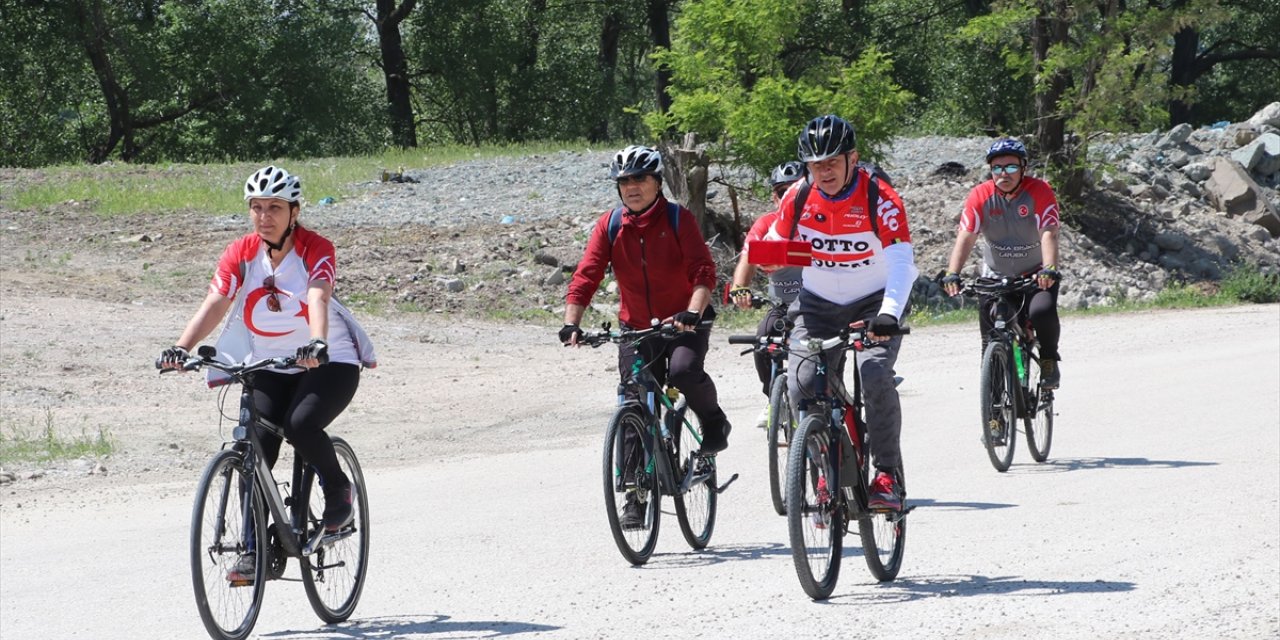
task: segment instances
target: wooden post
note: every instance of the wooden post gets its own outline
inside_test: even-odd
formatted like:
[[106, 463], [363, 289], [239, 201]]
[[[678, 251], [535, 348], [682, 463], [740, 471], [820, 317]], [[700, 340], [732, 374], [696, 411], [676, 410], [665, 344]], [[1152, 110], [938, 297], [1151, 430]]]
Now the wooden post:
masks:
[[682, 204], [692, 212], [705, 235], [712, 230], [707, 216], [706, 199], [710, 162], [704, 145], [697, 144], [695, 134], [687, 133], [681, 145], [677, 148], [671, 143], [665, 141], [659, 144], [660, 151], [664, 157], [664, 179], [673, 200]]

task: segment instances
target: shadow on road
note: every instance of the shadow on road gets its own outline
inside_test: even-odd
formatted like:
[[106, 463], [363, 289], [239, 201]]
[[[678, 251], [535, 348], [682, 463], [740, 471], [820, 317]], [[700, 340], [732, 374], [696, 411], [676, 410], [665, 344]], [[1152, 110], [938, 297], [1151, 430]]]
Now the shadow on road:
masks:
[[416, 616], [403, 616], [354, 619], [335, 625], [309, 630], [293, 630], [262, 634], [266, 638], [284, 638], [314, 640], [329, 640], [407, 638], [434, 636], [478, 638], [492, 638], [530, 633], [539, 633], [561, 630], [559, 626], [509, 621], [455, 621], [449, 616], [440, 613]]
[[900, 578], [896, 581], [869, 585], [864, 591], [834, 596], [827, 602], [842, 605], [889, 604], [938, 597], [965, 597], [994, 595], [1025, 596], [1033, 597], [1132, 591], [1136, 586], [1134, 582], [1096, 580], [1086, 581], [1032, 580], [1009, 576], [992, 577], [977, 575], [963, 576], [929, 576], [910, 578]]
[[929, 510], [948, 510], [952, 511], [967, 510], [987, 510], [1009, 508], [1014, 507], [1018, 505], [1006, 503], [972, 502], [939, 501], [932, 499], [919, 499], [911, 498], [907, 500], [907, 506], [926, 508]]
[[1176, 468], [1206, 466], [1216, 466], [1217, 462], [1177, 460], [1153, 460], [1145, 458], [1069, 458], [1067, 459], [1051, 459], [1043, 463], [1035, 463], [1017, 464], [1010, 467], [1008, 473], [1012, 475], [1017, 474], [1061, 473], [1073, 471], [1124, 468]]
[[692, 567], [708, 566], [726, 562], [758, 560], [770, 556], [783, 556], [790, 557], [791, 551], [789, 544], [777, 543], [766, 543], [758, 545], [743, 544], [718, 546], [713, 541], [710, 546], [701, 551], [688, 550], [676, 553], [655, 553], [650, 562], [637, 569], [684, 569]]

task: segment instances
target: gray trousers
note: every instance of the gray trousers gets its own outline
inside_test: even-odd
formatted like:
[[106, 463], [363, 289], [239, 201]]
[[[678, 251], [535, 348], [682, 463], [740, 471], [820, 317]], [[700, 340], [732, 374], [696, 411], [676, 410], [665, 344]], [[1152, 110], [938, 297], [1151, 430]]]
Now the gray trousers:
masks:
[[[878, 315], [883, 296], [882, 291], [846, 305], [836, 304], [803, 289], [788, 314], [795, 324], [790, 340], [789, 375], [789, 393], [793, 406], [798, 407], [821, 391], [816, 374], [817, 362], [804, 359], [811, 354], [805, 348], [805, 340], [834, 338], [844, 326], [859, 320], [869, 321]], [[899, 443], [902, 417], [899, 398], [894, 381], [894, 368], [903, 336], [895, 336], [888, 341], [876, 344], [856, 353], [856, 364], [861, 377], [871, 449], [876, 467], [883, 468], [899, 467], [902, 463]], [[845, 352], [838, 354], [824, 354], [829, 377], [842, 374]]]

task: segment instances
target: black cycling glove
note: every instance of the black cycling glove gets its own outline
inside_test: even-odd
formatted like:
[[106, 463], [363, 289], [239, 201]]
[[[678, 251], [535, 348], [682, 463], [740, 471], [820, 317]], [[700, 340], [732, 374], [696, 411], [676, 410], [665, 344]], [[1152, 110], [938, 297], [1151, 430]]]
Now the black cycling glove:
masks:
[[583, 333], [578, 324], [566, 324], [559, 330], [558, 335], [559, 339], [563, 344], [568, 345], [575, 335], [580, 339]]
[[945, 276], [940, 280], [940, 284], [945, 288], [947, 285], [951, 285], [953, 284], [958, 287], [963, 287], [963, 281], [960, 275], [955, 272], [947, 272]]
[[162, 352], [160, 359], [161, 364], [166, 365], [182, 365], [190, 356], [189, 352], [185, 348], [175, 345]]
[[899, 333], [899, 326], [897, 318], [889, 314], [882, 313], [872, 320], [868, 328], [869, 332], [881, 337], [895, 335]]
[[1047, 265], [1040, 270], [1037, 274], [1037, 277], [1047, 277], [1056, 283], [1060, 281], [1061, 275], [1059, 271], [1057, 270], [1056, 265]]
[[308, 344], [298, 349], [295, 356], [296, 360], [313, 359], [318, 360], [320, 364], [328, 364], [329, 358], [327, 350], [328, 346], [324, 340], [316, 338], [311, 340]]
[[673, 322], [689, 327], [695, 327], [701, 321], [701, 314], [690, 310], [686, 310], [676, 314], [673, 318]]

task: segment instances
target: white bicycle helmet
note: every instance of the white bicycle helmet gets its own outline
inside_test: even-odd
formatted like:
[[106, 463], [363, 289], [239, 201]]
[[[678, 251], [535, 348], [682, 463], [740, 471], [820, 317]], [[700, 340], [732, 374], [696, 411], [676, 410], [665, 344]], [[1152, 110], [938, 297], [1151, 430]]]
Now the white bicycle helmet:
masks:
[[244, 198], [247, 202], [250, 198], [278, 198], [293, 203], [299, 202], [301, 198], [301, 186], [299, 178], [290, 174], [285, 169], [272, 166], [267, 166], [256, 171], [249, 177], [244, 186]]
[[630, 145], [616, 154], [610, 166], [610, 179], [615, 180], [624, 177], [636, 175], [656, 175], [661, 181], [663, 165], [660, 152], [652, 148], [638, 145]]

